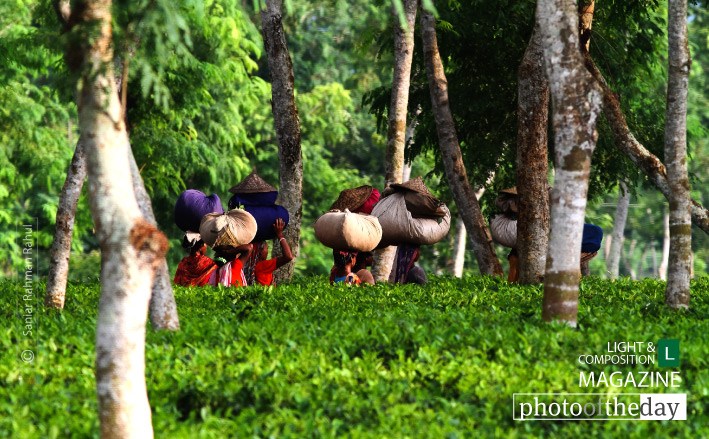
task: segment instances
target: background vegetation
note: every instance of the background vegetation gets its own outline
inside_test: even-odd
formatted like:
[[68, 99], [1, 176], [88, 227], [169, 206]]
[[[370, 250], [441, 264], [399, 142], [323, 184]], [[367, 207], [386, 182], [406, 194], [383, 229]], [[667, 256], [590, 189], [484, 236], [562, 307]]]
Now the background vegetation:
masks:
[[[253, 3], [234, 0], [116, 0], [115, 9], [116, 55], [130, 61], [127, 104], [131, 143], [161, 226], [172, 240], [169, 261], [172, 271], [183, 255], [172, 213], [177, 195], [188, 187], [219, 194], [225, 206], [230, 188], [254, 169], [272, 184], [277, 185], [277, 152], [270, 106], [270, 85], [260, 32], [260, 20]], [[284, 24], [294, 66], [298, 108], [302, 124], [305, 188], [302, 252], [295, 269], [298, 274], [327, 273], [331, 262], [328, 250], [315, 240], [311, 225], [344, 188], [370, 183], [382, 189], [385, 121], [392, 67], [392, 20], [389, 5], [384, 1], [292, 0], [286, 4]], [[37, 218], [40, 255], [46, 255], [51, 242], [59, 193], [77, 138], [72, 82], [63, 63], [61, 29], [49, 0], [12, 0], [0, 6], [0, 143], [0, 276], [13, 276], [20, 261], [15, 226]], [[497, 190], [514, 184], [516, 132], [516, 72], [533, 24], [534, 1], [513, 2], [482, 0], [474, 2], [439, 2], [439, 42], [451, 88], [452, 108], [472, 185], [484, 185], [490, 171], [497, 172], [482, 201], [486, 217], [496, 214], [491, 202]], [[634, 2], [614, 1], [598, 3], [590, 51], [624, 104], [631, 128], [647, 148], [662, 156], [665, 80], [665, 2], [656, 0]], [[599, 144], [594, 159], [587, 221], [599, 224], [610, 235], [619, 178], [630, 178], [634, 197], [626, 233], [626, 267], [638, 265], [644, 246], [629, 247], [631, 242], [656, 243], [656, 253], [661, 249], [663, 209], [666, 203], [627, 160], [616, 151], [606, 123], [601, 120]], [[709, 145], [706, 133], [708, 84], [703, 68], [709, 61], [707, 12], [702, 4], [693, 6], [689, 23], [693, 63], [690, 90], [690, 167], [695, 199], [706, 204]], [[414, 60], [410, 111], [422, 108], [414, 144], [406, 154], [413, 167], [412, 177], [423, 175], [434, 193], [456, 210], [440, 165], [421, 55], [417, 49]], [[99, 257], [87, 200], [83, 195], [77, 213], [70, 276], [76, 280], [97, 278]], [[453, 233], [446, 240], [423, 250], [422, 265], [430, 272], [443, 273], [451, 264]], [[694, 232], [695, 275], [705, 275], [709, 257], [709, 237]], [[466, 273], [478, 273], [473, 254], [466, 252]], [[594, 273], [605, 274], [604, 257], [592, 261]], [[641, 275], [656, 276], [649, 259]], [[46, 274], [47, 258], [40, 258], [40, 274]], [[507, 251], [499, 246], [498, 253], [504, 264]]]

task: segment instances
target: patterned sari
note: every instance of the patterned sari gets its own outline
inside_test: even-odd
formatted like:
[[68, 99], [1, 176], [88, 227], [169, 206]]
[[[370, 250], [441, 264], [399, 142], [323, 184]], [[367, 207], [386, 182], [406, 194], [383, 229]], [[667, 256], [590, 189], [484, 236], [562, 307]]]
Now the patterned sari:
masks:
[[173, 282], [179, 285], [188, 286], [203, 286], [207, 284], [214, 271], [217, 269], [215, 262], [210, 258], [204, 255], [197, 255], [183, 258], [179, 264]]

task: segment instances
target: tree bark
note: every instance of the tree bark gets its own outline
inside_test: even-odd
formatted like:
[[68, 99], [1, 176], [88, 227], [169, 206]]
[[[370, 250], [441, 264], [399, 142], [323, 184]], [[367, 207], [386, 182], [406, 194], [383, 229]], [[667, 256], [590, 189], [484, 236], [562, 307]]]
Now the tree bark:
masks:
[[91, 40], [70, 42], [67, 47], [67, 61], [71, 68], [81, 72], [80, 86], [77, 90], [80, 130], [84, 143], [89, 179], [89, 193], [92, 213], [102, 257], [101, 286], [96, 336], [96, 382], [102, 438], [152, 438], [151, 412], [148, 401], [144, 375], [145, 323], [155, 272], [168, 247], [167, 239], [156, 227], [146, 222], [141, 213], [131, 183], [132, 179], [128, 154], [129, 143], [113, 78], [111, 30], [111, 0], [81, 0], [76, 2], [71, 22], [82, 27]]
[[670, 207], [670, 249], [665, 302], [671, 309], [688, 308], [690, 303], [691, 241], [691, 218], [690, 185], [688, 179], [686, 129], [688, 87], [689, 73], [691, 62], [688, 44], [687, 15], [687, 0], [669, 0], [668, 19], [669, 74], [668, 78], [665, 135], [665, 158], [668, 184], [670, 189], [669, 203]]
[[[630, 131], [625, 117], [621, 110], [617, 94], [613, 93], [595, 64], [591, 58], [587, 56], [585, 60], [587, 68], [598, 82], [603, 92], [603, 112], [613, 132], [616, 146], [628, 156], [646, 175], [651, 183], [669, 200], [670, 192], [665, 165], [654, 155], [647, 150], [634, 136]], [[692, 223], [709, 235], [709, 211], [695, 200], [691, 200], [691, 217]]]
[[[163, 257], [158, 266], [152, 289], [149, 307], [149, 316], [153, 330], [157, 331], [162, 330], [171, 330], [175, 331], [180, 329], [179, 318], [166, 259]], [[133, 188], [135, 193], [139, 208], [145, 219], [150, 224], [157, 227], [157, 223], [153, 212], [151, 200], [145, 188], [145, 186], [131, 149], [129, 144], [128, 152]]]
[[520, 201], [517, 229], [517, 247], [519, 262], [520, 284], [538, 284], [543, 282], [549, 233], [549, 226], [547, 141], [549, 85], [544, 73], [544, 59], [541, 44], [541, 35], [537, 27], [533, 33], [518, 71], [518, 126], [517, 149], [517, 189]]
[[573, 327], [577, 326], [578, 287], [580, 272], [580, 252], [591, 158], [597, 137], [596, 124], [601, 108], [600, 90], [591, 76], [584, 67], [579, 46], [578, 17], [573, 0], [540, 0], [537, 5], [537, 21], [540, 30], [546, 70], [552, 96], [556, 178], [551, 200], [551, 228], [547, 255], [542, 318], [545, 322], [557, 319]]
[[670, 218], [669, 211], [665, 208], [663, 216], [663, 243], [662, 258], [658, 272], [659, 278], [664, 281], [668, 280], [667, 279], [667, 268], [669, 259], [670, 247], [670, 228], [669, 224]]
[[[394, 22], [394, 65], [391, 98], [388, 110], [388, 119], [387, 142], [385, 156], [385, 188], [394, 183], [402, 183], [403, 173], [405, 169], [404, 154], [406, 139], [407, 118], [411, 69], [414, 47], [414, 37], [415, 19], [419, 0], [402, 0], [407, 28], [403, 28], [396, 10], [392, 4], [392, 14]], [[375, 281], [388, 281], [396, 252], [395, 245], [375, 251], [372, 272]]]
[[83, 142], [80, 138], [77, 144], [60, 197], [57, 211], [55, 232], [50, 253], [50, 262], [45, 299], [45, 306], [63, 309], [65, 301], [68, 271], [75, 216], [78, 203], [87, 173]]
[[481, 273], [496, 276], [504, 276], [501, 265], [495, 251], [491, 236], [474, 192], [467, 178], [467, 173], [462, 160], [462, 156], [449, 103], [447, 83], [438, 49], [435, 27], [435, 19], [432, 13], [421, 9], [421, 28], [424, 58], [439, 141], [439, 145], [447, 179], [454, 199], [465, 224]]
[[611, 239], [611, 246], [606, 263], [610, 278], [614, 279], [618, 277], [619, 272], [620, 254], [624, 238], [624, 230], [627, 218], [629, 202], [629, 193], [626, 184], [621, 181], [619, 185], [619, 191], [618, 200]]
[[[284, 231], [284, 236], [291, 249], [294, 259], [275, 272], [274, 283], [282, 283], [288, 281], [292, 278], [295, 261], [299, 253], [300, 230], [302, 221], [303, 189], [303, 164], [301, 146], [301, 129], [294, 94], [294, 79], [293, 68], [283, 28], [281, 10], [282, 0], [266, 0], [266, 7], [261, 13], [262, 34], [271, 77], [272, 93], [272, 109], [279, 147], [279, 202], [289, 211], [290, 221], [288, 226]], [[274, 258], [280, 256], [280, 246], [274, 246], [273, 251]]]

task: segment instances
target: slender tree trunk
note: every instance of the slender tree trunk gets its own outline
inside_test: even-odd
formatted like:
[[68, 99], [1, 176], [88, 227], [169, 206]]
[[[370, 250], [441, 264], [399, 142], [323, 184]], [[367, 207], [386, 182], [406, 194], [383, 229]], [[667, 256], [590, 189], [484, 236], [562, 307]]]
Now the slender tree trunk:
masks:
[[591, 158], [597, 137], [595, 126], [601, 109], [601, 95], [594, 80], [584, 67], [579, 46], [578, 17], [573, 0], [540, 0], [537, 4], [537, 21], [540, 30], [553, 106], [553, 117], [556, 179], [551, 201], [551, 228], [547, 256], [542, 317], [544, 321], [560, 320], [576, 328], [581, 243]]
[[50, 254], [50, 262], [45, 299], [45, 306], [61, 309], [64, 307], [72, 237], [76, 210], [87, 173], [83, 142], [81, 137], [77, 144], [60, 197], [56, 218], [56, 226]]
[[629, 193], [626, 184], [621, 181], [619, 187], [619, 193], [618, 200], [614, 222], [614, 226], [611, 238], [611, 246], [606, 263], [607, 269], [611, 278], [613, 279], [617, 278], [619, 273], [620, 253], [624, 238], [624, 230], [627, 218], [629, 202]]
[[660, 266], [658, 270], [658, 275], [661, 280], [666, 281], [667, 279], [667, 269], [669, 260], [670, 246], [670, 225], [669, 227], [670, 218], [669, 211], [665, 207], [663, 217], [663, 243], [662, 258]]
[[657, 259], [657, 255], [655, 245], [655, 241], [653, 241], [652, 248], [652, 277], [656, 277], [658, 272]]
[[[418, 0], [402, 0], [406, 21], [407, 28], [402, 27], [396, 9], [392, 5], [392, 14], [394, 22], [394, 65], [390, 106], [388, 110], [388, 121], [387, 142], [385, 156], [385, 188], [394, 183], [401, 183], [405, 169], [404, 156], [404, 151], [406, 143], [406, 133], [411, 67], [414, 49], [414, 32], [416, 12], [418, 7]], [[396, 246], [389, 246], [375, 252], [372, 270], [372, 274], [376, 281], [388, 281], [396, 252]]]
[[648, 250], [649, 252], [650, 246], [651, 245], [646, 244], [643, 248], [643, 252], [641, 253], [641, 257], [638, 263], [637, 271], [636, 274], [639, 279], [641, 279], [645, 277], [643, 274], [643, 268], [647, 255]]
[[[612, 237], [613, 236], [609, 236], [604, 239], [604, 259], [607, 261], [610, 256], [610, 252], [612, 243], [613, 242]], [[618, 252], [619, 259], [620, 261], [620, 248]]]
[[473, 190], [468, 180], [449, 104], [447, 81], [444, 72], [438, 48], [435, 27], [435, 19], [432, 13], [421, 9], [421, 27], [424, 58], [439, 141], [439, 145], [447, 179], [454, 199], [467, 230], [482, 274], [500, 276], [504, 275], [501, 265], [497, 257], [490, 233]]
[[452, 270], [454, 277], [461, 278], [463, 273], [465, 257], [466, 233], [465, 225], [460, 216], [458, 216], [458, 220], [456, 222], [456, 230], [453, 251], [453, 259]]
[[141, 213], [131, 183], [132, 177], [127, 153], [129, 146], [113, 76], [111, 40], [111, 0], [78, 0], [71, 21], [81, 26], [86, 35], [91, 28], [92, 41], [74, 41], [67, 46], [67, 61], [72, 68], [80, 71], [82, 87], [77, 90], [80, 130], [84, 143], [89, 179], [89, 193], [92, 213], [102, 257], [101, 278], [102, 283], [96, 331], [96, 382], [102, 438], [152, 438], [151, 412], [148, 401], [144, 375], [145, 323], [155, 272], [168, 247], [167, 239], [156, 227], [146, 222]]
[[690, 303], [691, 239], [691, 212], [690, 185], [688, 179], [686, 129], [688, 82], [691, 62], [688, 44], [687, 15], [687, 0], [669, 0], [668, 23], [669, 68], [665, 133], [665, 158], [667, 173], [667, 180], [670, 190], [670, 250], [668, 266], [668, 274], [665, 301], [670, 308], [688, 308]]
[[[290, 247], [295, 260], [299, 253], [299, 243], [302, 218], [303, 192], [303, 164], [301, 146], [301, 129], [294, 94], [294, 79], [293, 68], [283, 28], [281, 12], [282, 0], [266, 0], [266, 9], [261, 11], [262, 32], [272, 84], [272, 109], [279, 147], [279, 202], [289, 211], [290, 219], [289, 225], [284, 231], [284, 235]], [[274, 281], [278, 283], [289, 281], [292, 277], [294, 266], [294, 260], [276, 271]], [[280, 256], [280, 246], [273, 246], [274, 257]]]
[[517, 248], [519, 260], [520, 284], [538, 284], [543, 282], [549, 233], [548, 176], [547, 141], [549, 86], [544, 70], [544, 62], [540, 32], [536, 27], [528, 45], [518, 72], [518, 125], [517, 148], [517, 189], [520, 201], [517, 229]]
[[629, 273], [632, 280], [637, 280], [636, 272], [632, 264], [632, 259], [637, 243], [637, 239], [633, 239], [630, 244], [628, 252], [624, 261], [624, 266], [625, 264], [626, 269]]
[[[166, 259], [163, 257], [159, 263], [153, 285], [149, 308], [149, 316], [153, 330], [180, 330], [178, 313], [173, 291], [168, 267]], [[128, 153], [134, 192], [141, 212], [148, 223], [156, 227], [158, 226], [154, 215], [150, 198], [145, 188], [144, 183], [131, 149], [129, 145]]]
[[[587, 68], [598, 82], [603, 92], [603, 109], [607, 120], [613, 132], [616, 146], [630, 158], [646, 175], [651, 183], [669, 200], [670, 196], [670, 189], [667, 179], [667, 172], [664, 164], [654, 155], [647, 150], [634, 136], [630, 131], [625, 117], [621, 110], [618, 97], [608, 86], [605, 80], [591, 58], [587, 56], [585, 60]], [[691, 217], [692, 223], [709, 235], [709, 211], [695, 200], [691, 200]]]

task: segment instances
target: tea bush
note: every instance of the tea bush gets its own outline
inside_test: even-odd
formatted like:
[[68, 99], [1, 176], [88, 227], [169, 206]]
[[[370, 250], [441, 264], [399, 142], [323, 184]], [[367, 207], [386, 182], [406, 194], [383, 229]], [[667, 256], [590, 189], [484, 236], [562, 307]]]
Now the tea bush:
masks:
[[[602, 438], [709, 437], [709, 342], [709, 281], [706, 277], [692, 284], [692, 308], [687, 312], [673, 312], [664, 307], [664, 283], [650, 279], [645, 281], [585, 279], [581, 286], [578, 329], [541, 322], [542, 286], [517, 286], [490, 277], [434, 277], [428, 286], [330, 287], [324, 277], [307, 277], [285, 286], [265, 288], [175, 288], [182, 329], [176, 333], [147, 331], [146, 377], [156, 438], [522, 438], [555, 437]], [[99, 284], [69, 284], [65, 311], [41, 309], [36, 361], [27, 367], [19, 358], [18, 343], [22, 330], [15, 283], [0, 282], [0, 311], [4, 324], [0, 334], [0, 436], [18, 438], [72, 438], [99, 437], [94, 372], [94, 344]], [[512, 393], [533, 392], [603, 392], [607, 389], [579, 388], [579, 371], [660, 370], [658, 366], [589, 366], [578, 364], [579, 354], [603, 354], [609, 341], [657, 342], [661, 338], [680, 338], [682, 386], [678, 389], [612, 389], [616, 392], [657, 393], [671, 391], [687, 393], [687, 421], [513, 421]]]

